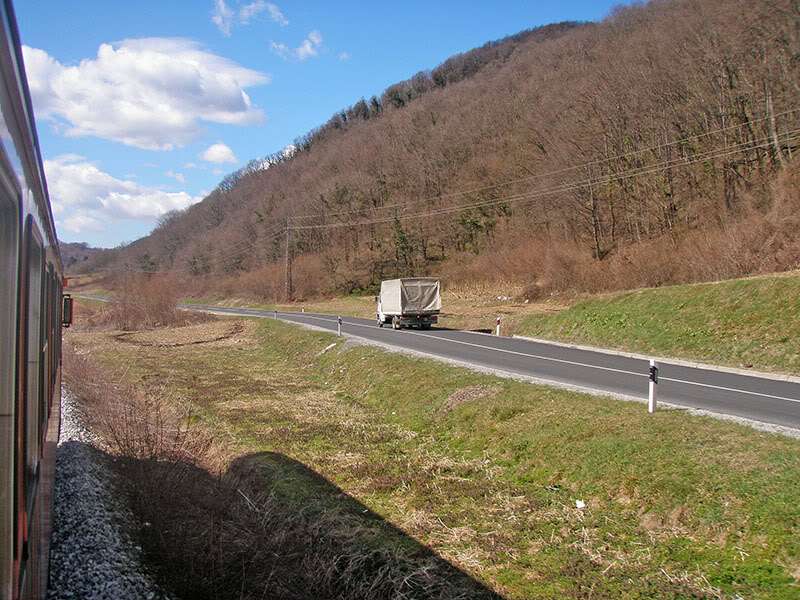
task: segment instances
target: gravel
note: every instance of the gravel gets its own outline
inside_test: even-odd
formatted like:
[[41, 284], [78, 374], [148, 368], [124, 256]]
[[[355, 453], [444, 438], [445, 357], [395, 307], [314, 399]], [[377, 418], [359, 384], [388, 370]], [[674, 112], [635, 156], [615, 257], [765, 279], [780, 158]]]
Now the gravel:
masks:
[[67, 390], [62, 390], [62, 418], [60, 439], [57, 452], [54, 491], [54, 515], [48, 599], [91, 600], [153, 600], [170, 598], [156, 584], [152, 575], [147, 572], [142, 559], [142, 550], [131, 535], [137, 528], [137, 522], [124, 501], [125, 496], [110, 465], [108, 456], [98, 449], [97, 438], [82, 425], [82, 413]]

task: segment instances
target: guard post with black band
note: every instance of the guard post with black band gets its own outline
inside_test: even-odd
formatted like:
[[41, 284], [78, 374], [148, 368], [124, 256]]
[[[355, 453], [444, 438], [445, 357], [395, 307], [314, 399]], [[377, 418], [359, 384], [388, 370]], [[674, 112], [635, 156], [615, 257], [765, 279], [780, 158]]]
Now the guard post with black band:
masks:
[[653, 360], [650, 360], [649, 377], [649, 395], [648, 410], [650, 413], [654, 413], [656, 409], [657, 397], [658, 371], [657, 363]]

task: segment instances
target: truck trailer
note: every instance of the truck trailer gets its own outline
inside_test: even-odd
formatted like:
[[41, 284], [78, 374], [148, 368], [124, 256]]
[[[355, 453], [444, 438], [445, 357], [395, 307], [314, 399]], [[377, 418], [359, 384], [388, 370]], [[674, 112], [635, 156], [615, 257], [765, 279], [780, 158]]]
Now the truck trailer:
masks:
[[380, 328], [385, 324], [392, 324], [393, 329], [416, 326], [426, 330], [438, 321], [438, 315], [441, 309], [440, 280], [434, 277], [416, 277], [382, 281], [380, 295], [376, 297], [377, 309], [377, 323]]

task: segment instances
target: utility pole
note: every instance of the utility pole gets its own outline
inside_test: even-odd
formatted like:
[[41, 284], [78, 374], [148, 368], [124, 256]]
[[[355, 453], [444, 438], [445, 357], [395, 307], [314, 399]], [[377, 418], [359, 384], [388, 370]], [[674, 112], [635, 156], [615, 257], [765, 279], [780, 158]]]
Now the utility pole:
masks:
[[778, 138], [772, 93], [765, 83], [766, 93], [766, 101], [769, 120], [770, 133], [772, 146], [780, 164], [781, 169], [785, 170], [788, 167], [787, 162], [783, 155]]
[[287, 217], [286, 232], [286, 257], [285, 278], [286, 300], [291, 302], [293, 294], [292, 273], [291, 239], [291, 232], [290, 217]]

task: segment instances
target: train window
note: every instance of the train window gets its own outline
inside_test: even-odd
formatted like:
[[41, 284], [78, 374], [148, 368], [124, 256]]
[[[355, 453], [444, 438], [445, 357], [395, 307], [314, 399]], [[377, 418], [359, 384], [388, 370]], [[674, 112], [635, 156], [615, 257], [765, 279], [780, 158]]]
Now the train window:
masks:
[[44, 249], [41, 235], [31, 216], [26, 221], [23, 259], [26, 271], [25, 283], [27, 310], [26, 345], [25, 406], [23, 413], [25, 421], [24, 430], [25, 489], [26, 505], [30, 505], [34, 494], [39, 455], [40, 437], [40, 405], [42, 401], [42, 368], [43, 330], [42, 326], [43, 314], [42, 308], [44, 276]]
[[0, 597], [4, 597], [10, 591], [2, 585], [11, 581], [14, 530], [13, 520], [7, 516], [14, 514], [14, 436], [15, 384], [18, 276], [19, 272], [19, 236], [21, 219], [16, 198], [4, 181], [0, 181], [0, 516], [0, 570]]

